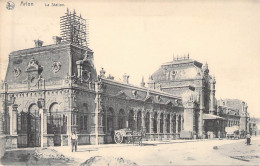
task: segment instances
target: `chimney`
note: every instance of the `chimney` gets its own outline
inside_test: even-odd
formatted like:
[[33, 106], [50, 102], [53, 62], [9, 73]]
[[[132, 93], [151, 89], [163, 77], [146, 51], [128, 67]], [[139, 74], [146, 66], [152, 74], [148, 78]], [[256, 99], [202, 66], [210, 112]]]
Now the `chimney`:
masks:
[[60, 44], [62, 39], [62, 38], [57, 36], [53, 36], [53, 40], [55, 44]]
[[123, 76], [123, 82], [129, 84], [129, 75], [126, 74], [126, 72]]
[[140, 85], [142, 86], [140, 87], [145, 87], [144, 77], [142, 77], [142, 81]]
[[34, 40], [35, 46], [36, 47], [42, 47], [43, 43], [43, 41], [39, 40]]
[[147, 85], [148, 83], [148, 88], [155, 89], [155, 81], [154, 81], [152, 76], [149, 76], [149, 79]]

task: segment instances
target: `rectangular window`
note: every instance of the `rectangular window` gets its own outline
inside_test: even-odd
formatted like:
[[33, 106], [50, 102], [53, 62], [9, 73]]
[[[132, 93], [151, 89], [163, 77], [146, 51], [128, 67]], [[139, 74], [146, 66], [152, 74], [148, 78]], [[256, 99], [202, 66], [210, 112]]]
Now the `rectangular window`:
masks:
[[84, 116], [84, 130], [87, 130], [87, 126], [88, 126], [87, 124], [88, 120], [87, 122], [88, 116]]
[[21, 124], [22, 126], [21, 121], [21, 116], [22, 115], [18, 114], [17, 119], [17, 133], [20, 134], [21, 132]]
[[84, 130], [84, 121], [83, 120], [84, 116], [81, 116], [80, 119], [80, 130]]

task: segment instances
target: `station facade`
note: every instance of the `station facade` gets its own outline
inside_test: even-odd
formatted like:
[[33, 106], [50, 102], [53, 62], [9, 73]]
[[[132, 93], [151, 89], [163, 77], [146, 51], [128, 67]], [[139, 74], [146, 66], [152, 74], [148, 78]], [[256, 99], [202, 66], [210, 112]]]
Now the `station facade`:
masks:
[[172, 62], [162, 64], [160, 68], [151, 75], [146, 84], [143, 79], [139, 87], [129, 83], [129, 76], [125, 74], [122, 82], [115, 81], [112, 75], [106, 76], [106, 72], [103, 68], [97, 73], [94, 63], [94, 52], [86, 44], [82, 27], [84, 21], [82, 17], [68, 11], [65, 16], [61, 17], [61, 22], [65, 21], [70, 26], [62, 30], [61, 37], [54, 37], [54, 44], [43, 46], [43, 42], [35, 39], [35, 47], [27, 49], [16, 51], [10, 53], [6, 76], [1, 86], [1, 114], [2, 120], [0, 133], [5, 135], [7, 148], [32, 147], [65, 146], [70, 144], [71, 132], [77, 131], [79, 139], [79, 144], [94, 144], [113, 143], [114, 130], [129, 128], [133, 131], [141, 131], [146, 133], [144, 140], [161, 140], [185, 138], [225, 137], [225, 126], [239, 125], [241, 129], [248, 130], [249, 116], [246, 103], [239, 100], [241, 104], [239, 108], [235, 110], [235, 114], [231, 113], [232, 108], [221, 101], [217, 101], [215, 97], [215, 78], [210, 75], [208, 65], [191, 59], [187, 56], [175, 58]]

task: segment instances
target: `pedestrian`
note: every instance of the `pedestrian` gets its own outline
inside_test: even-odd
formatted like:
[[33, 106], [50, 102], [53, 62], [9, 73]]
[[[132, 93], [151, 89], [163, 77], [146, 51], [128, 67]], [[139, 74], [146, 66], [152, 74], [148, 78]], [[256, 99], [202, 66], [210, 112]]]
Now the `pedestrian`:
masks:
[[76, 153], [77, 149], [77, 145], [78, 137], [76, 133], [76, 131], [74, 131], [71, 137], [72, 149], [72, 153], [74, 148]]
[[246, 144], [249, 145], [250, 145], [251, 141], [251, 136], [248, 132], [246, 136], [247, 141]]

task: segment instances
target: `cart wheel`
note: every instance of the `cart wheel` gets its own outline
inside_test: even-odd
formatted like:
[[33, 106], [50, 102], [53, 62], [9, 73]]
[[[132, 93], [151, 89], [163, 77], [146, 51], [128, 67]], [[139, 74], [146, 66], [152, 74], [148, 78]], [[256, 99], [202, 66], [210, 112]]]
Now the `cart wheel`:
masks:
[[117, 144], [121, 144], [123, 140], [123, 137], [120, 132], [117, 132], [116, 134], [115, 132], [114, 139]]

